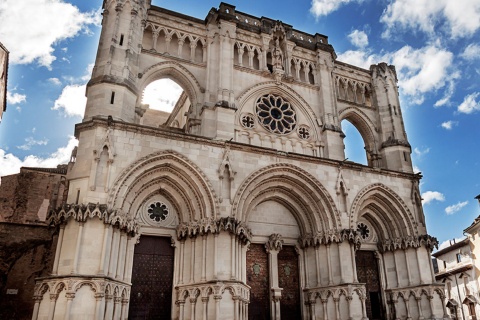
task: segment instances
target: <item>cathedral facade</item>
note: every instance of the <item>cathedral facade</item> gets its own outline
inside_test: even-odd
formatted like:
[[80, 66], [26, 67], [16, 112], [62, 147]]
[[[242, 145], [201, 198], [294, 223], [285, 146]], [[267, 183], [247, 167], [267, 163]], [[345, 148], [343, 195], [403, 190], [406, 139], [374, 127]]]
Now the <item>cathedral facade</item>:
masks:
[[[58, 229], [58, 242], [51, 275], [37, 279], [33, 319], [313, 319], [442, 319], [446, 316], [443, 287], [436, 284], [430, 257], [437, 240], [427, 234], [418, 186], [421, 176], [413, 173], [408, 142], [399, 102], [395, 67], [381, 63], [366, 70], [338, 61], [326, 35], [302, 33], [286, 23], [237, 11], [235, 6], [223, 3], [217, 8], [212, 8], [204, 20], [152, 6], [149, 0], [104, 0], [101, 36], [95, 65], [87, 89], [87, 104], [84, 119], [74, 128], [79, 144], [69, 166], [67, 202], [47, 216], [50, 224]], [[141, 102], [144, 89], [153, 82], [165, 78], [175, 81], [184, 90], [172, 113], [153, 110]], [[357, 128], [364, 140], [368, 166], [346, 160], [340, 121], [347, 120]]]

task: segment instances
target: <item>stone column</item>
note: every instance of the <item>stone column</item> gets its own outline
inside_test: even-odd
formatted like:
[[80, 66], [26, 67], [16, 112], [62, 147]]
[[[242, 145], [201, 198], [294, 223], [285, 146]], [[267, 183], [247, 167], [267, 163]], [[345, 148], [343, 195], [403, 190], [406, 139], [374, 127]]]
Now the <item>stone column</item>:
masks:
[[104, 319], [105, 311], [105, 294], [103, 293], [96, 293], [95, 295], [96, 303], [96, 307], [95, 320], [102, 320]]
[[337, 320], [341, 320], [341, 317], [339, 304], [340, 298], [335, 298], [333, 299], [334, 301], [336, 312], [336, 318]]
[[417, 305], [419, 312], [419, 320], [423, 320], [426, 318], [424, 318], [422, 309], [421, 304], [421, 296], [419, 297], [414, 298], [416, 299]]
[[207, 305], [209, 298], [207, 297], [203, 297], [201, 298], [203, 307], [203, 311], [202, 316], [203, 314], [202, 320], [207, 320]]
[[321, 299], [323, 310], [323, 319], [328, 319], [328, 315], [327, 308], [328, 299], [323, 299], [323, 298]]
[[112, 319], [113, 315], [113, 297], [111, 294], [107, 294], [106, 296], [105, 294], [105, 301], [106, 305], [105, 309], [105, 319]]
[[64, 234], [65, 224], [61, 224], [60, 227], [59, 232], [59, 236], [57, 241], [57, 245], [54, 262], [52, 275], [57, 275], [58, 273], [58, 268], [61, 251], [62, 247]]
[[80, 247], [82, 242], [83, 236], [83, 230], [84, 222], [79, 222], [79, 226], [77, 234], [77, 238], [74, 256], [74, 259], [71, 273], [74, 274], [76, 274], [78, 270], [77, 271], [78, 266], [78, 262], [80, 251]]
[[368, 318], [366, 314], [366, 303], [365, 305], [366, 300], [366, 296], [361, 296], [360, 299], [361, 299], [362, 311], [362, 320], [368, 320]]
[[278, 271], [278, 254], [281, 249], [283, 245], [283, 241], [280, 234], [273, 234], [269, 236], [269, 241], [265, 244], [265, 248], [269, 256], [269, 269], [270, 281], [271, 299], [270, 297], [271, 305], [271, 315], [272, 319], [280, 320], [280, 301], [282, 288], [279, 288]]
[[424, 284], [425, 283], [422, 278], [422, 269], [420, 263], [419, 247], [416, 247], [415, 249], [417, 261], [417, 266], [419, 274], [420, 284]]
[[53, 320], [55, 312], [56, 301], [58, 297], [58, 294], [50, 294], [50, 303], [48, 315], [48, 320]]
[[329, 285], [333, 285], [334, 282], [333, 281], [332, 267], [331, 262], [330, 248], [330, 244], [327, 244], [326, 247], [327, 251], [327, 255], [328, 273], [329, 279], [328, 283]]
[[400, 286], [399, 271], [396, 259], [395, 250], [392, 250], [393, 259], [395, 268], [396, 279], [397, 281], [397, 288], [401, 287]]
[[407, 248], [403, 250], [406, 263], [407, 277], [409, 287], [410, 286], [412, 282], [411, 279], [411, 274], [410, 267], [408, 261], [409, 260], [407, 254], [407, 250], [408, 250]]
[[68, 320], [70, 319], [71, 309], [72, 302], [75, 297], [75, 293], [71, 292], [67, 293], [66, 292], [67, 303], [66, 307], [66, 311], [65, 315], [64, 320]]
[[190, 316], [191, 320], [196, 320], [195, 311], [195, 306], [197, 299], [195, 298], [191, 298], [189, 299], [190, 303], [190, 309], [191, 307]]
[[201, 277], [201, 281], [206, 281], [206, 267], [207, 253], [206, 246], [207, 234], [203, 234], [205, 235], [202, 235], [202, 261], [201, 272], [202, 276]]
[[195, 281], [195, 250], [196, 238], [194, 237], [192, 237], [190, 241], [191, 241], [191, 255], [190, 259], [191, 263], [190, 268], [190, 284], [194, 283]]
[[220, 295], [214, 295], [215, 303], [215, 320], [221, 320], [222, 318], [220, 312], [220, 301], [222, 298], [222, 296]]
[[37, 320], [38, 316], [39, 309], [40, 303], [43, 299], [43, 296], [41, 295], [37, 296], [35, 296], [34, 299], [35, 301], [34, 308], [32, 316], [32, 320]]
[[354, 283], [358, 283], [357, 274], [356, 266], [355, 255], [355, 250], [353, 242], [350, 246], [351, 255], [352, 265], [353, 281]]
[[179, 271], [179, 284], [183, 284], [183, 280], [184, 274], [183, 276], [184, 266], [184, 251], [185, 241], [183, 238], [180, 243], [180, 255], [179, 253], [180, 258]]
[[184, 309], [185, 301], [183, 300], [184, 301], [179, 301], [177, 302], [179, 306], [179, 320], [183, 320], [185, 319], [184, 316]]
[[108, 273], [108, 260], [110, 255], [111, 237], [111, 225], [109, 224], [104, 224], [104, 236], [102, 246], [102, 251], [100, 259], [100, 264], [98, 274], [101, 275], [107, 275]]
[[[320, 259], [319, 246], [315, 246], [314, 253], [315, 253], [316, 271], [316, 275], [317, 287], [319, 287], [323, 284], [321, 284]], [[308, 274], [305, 275], [308, 277]]]
[[314, 298], [313, 300], [309, 300], [308, 304], [309, 306], [310, 320], [316, 320], [315, 309], [316, 300]]
[[120, 309], [121, 301], [121, 297], [114, 297], [114, 310], [113, 319], [115, 320], [119, 320], [121, 315], [121, 307]]

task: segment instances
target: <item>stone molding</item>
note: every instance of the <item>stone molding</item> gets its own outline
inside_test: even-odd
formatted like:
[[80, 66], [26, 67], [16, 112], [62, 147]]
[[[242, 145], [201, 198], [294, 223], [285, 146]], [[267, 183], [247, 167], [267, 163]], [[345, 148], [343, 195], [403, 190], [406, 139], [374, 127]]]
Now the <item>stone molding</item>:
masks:
[[281, 235], [279, 234], [271, 234], [269, 237], [269, 239], [265, 245], [265, 248], [267, 252], [274, 251], [281, 251], [284, 242]]
[[398, 250], [405, 250], [409, 248], [418, 248], [424, 246], [427, 250], [431, 251], [435, 248], [438, 248], [438, 242], [437, 238], [426, 234], [415, 237], [411, 236], [404, 237], [402, 238], [386, 239], [380, 242], [378, 246], [381, 252], [393, 251]]
[[177, 236], [179, 240], [183, 240], [188, 237], [193, 238], [199, 235], [204, 235], [209, 233], [214, 234], [218, 234], [224, 231], [234, 235], [244, 244], [250, 244], [252, 237], [251, 231], [244, 222], [238, 220], [233, 217], [223, 217], [215, 219], [211, 217], [198, 220], [200, 221], [186, 222], [182, 223], [177, 226]]
[[299, 242], [303, 248], [312, 247], [323, 245], [328, 245], [332, 243], [341, 243], [347, 241], [353, 244], [356, 250], [360, 249], [361, 243], [361, 237], [355, 229], [344, 229], [339, 231], [335, 229], [324, 232], [319, 232], [314, 235], [312, 234], [308, 234], [300, 237]]
[[250, 288], [246, 285], [240, 282], [223, 282], [215, 281], [205, 283], [180, 286], [175, 286], [176, 296], [176, 300], [175, 302], [177, 305], [186, 302], [188, 298], [192, 299], [195, 303], [199, 298], [203, 301], [208, 301], [209, 297], [212, 296], [216, 299], [222, 299], [224, 293], [227, 289], [231, 294], [234, 300], [239, 300], [246, 303], [250, 303]]
[[107, 209], [107, 204], [96, 204], [90, 203], [88, 204], [65, 204], [61, 207], [50, 211], [48, 221], [49, 225], [53, 225], [56, 226], [67, 222], [71, 218], [76, 221], [81, 222], [85, 222], [89, 219], [92, 219], [96, 217], [101, 220], [105, 224], [109, 224], [119, 229], [134, 237], [139, 231], [139, 226], [136, 220], [133, 219], [125, 213], [120, 210], [113, 210]]
[[315, 304], [316, 299], [327, 300], [330, 295], [335, 299], [339, 299], [343, 295], [347, 300], [351, 300], [354, 294], [358, 295], [360, 299], [366, 299], [366, 290], [364, 284], [343, 284], [343, 285], [318, 288], [314, 288], [304, 289], [305, 302], [308, 304], [311, 303]]

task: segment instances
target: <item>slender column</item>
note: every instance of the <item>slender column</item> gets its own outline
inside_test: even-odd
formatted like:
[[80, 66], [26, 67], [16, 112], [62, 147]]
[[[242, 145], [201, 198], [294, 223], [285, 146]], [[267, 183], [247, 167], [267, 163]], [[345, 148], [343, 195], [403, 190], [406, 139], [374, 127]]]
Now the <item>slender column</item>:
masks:
[[341, 248], [343, 243], [337, 243], [338, 257], [339, 255], [340, 263], [339, 267], [340, 271], [340, 275], [341, 283], [345, 283], [343, 267], [343, 264], [341, 260], [342, 255], [341, 252], [342, 251]]
[[217, 268], [217, 264], [218, 246], [218, 234], [217, 232], [214, 236], [214, 263], [213, 268], [214, 278], [215, 280], [218, 279], [218, 275], [217, 272], [218, 272]]
[[396, 298], [394, 301], [393, 299], [395, 313], [396, 317], [395, 320], [400, 320], [399, 315], [398, 305], [398, 301]]
[[334, 300], [336, 312], [336, 318], [337, 320], [341, 320], [341, 316], [340, 312], [339, 303], [340, 299], [339, 298], [335, 298], [332, 300]]
[[107, 250], [108, 250], [107, 246], [109, 245], [109, 241], [111, 237], [110, 232], [110, 225], [108, 224], [104, 224], [104, 235], [102, 245], [102, 251], [100, 259], [100, 264], [98, 273], [99, 275], [103, 275], [107, 274], [105, 267], [107, 259]]
[[105, 295], [105, 301], [106, 305], [105, 309], [105, 319], [112, 319], [113, 315], [113, 296], [109, 294]]
[[231, 234], [231, 274], [230, 278], [231, 280], [235, 280], [236, 279], [235, 270], [235, 264], [236, 260], [235, 258], [236, 254], [235, 245], [235, 235], [233, 234]]
[[115, 320], [119, 320], [120, 318], [120, 314], [121, 312], [120, 307], [121, 301], [121, 297], [114, 297], [114, 310], [113, 319]]
[[[432, 318], [433, 319], [435, 319], [434, 312], [433, 297], [434, 296], [428, 296], [427, 299], [428, 297], [431, 312]], [[460, 308], [463, 308], [463, 306], [460, 306]]]
[[362, 320], [368, 320], [366, 313], [366, 304], [365, 306], [366, 297], [361, 297], [362, 313]]
[[397, 288], [400, 287], [399, 271], [397, 263], [396, 258], [395, 250], [392, 251], [395, 268], [395, 271], [397, 283]]
[[406, 300], [404, 299], [405, 306], [407, 314], [407, 319], [405, 320], [412, 320], [411, 316], [410, 311], [408, 300]]
[[408, 284], [410, 286], [412, 281], [411, 280], [411, 274], [410, 267], [408, 261], [407, 250], [409, 249], [405, 249], [403, 250], [405, 259], [406, 265]]
[[191, 255], [190, 259], [191, 263], [190, 270], [190, 283], [194, 283], [195, 281], [195, 252], [196, 238], [194, 237], [192, 238], [191, 239]]
[[193, 62], [194, 62], [195, 58], [195, 51], [197, 44], [196, 42], [191, 42], [190, 45], [190, 61]]
[[182, 58], [182, 53], [184, 41], [183, 39], [179, 39], [178, 43], [178, 47], [177, 56], [180, 58]]
[[305, 247], [304, 252], [303, 259], [304, 257], [304, 262], [305, 280], [305, 287], [308, 288], [309, 286], [309, 280], [308, 273], [309, 275], [308, 262], [308, 247]]
[[207, 309], [208, 297], [202, 297], [203, 311], [203, 315], [202, 320], [207, 320]]
[[215, 302], [215, 320], [220, 320], [222, 318], [220, 312], [220, 301], [222, 298], [222, 296], [216, 295], [214, 296]]
[[326, 249], [327, 247], [327, 257], [328, 271], [329, 279], [328, 283], [329, 285], [333, 285], [334, 284], [332, 270], [331, 259], [330, 248], [330, 244], [327, 244]]
[[244, 305], [244, 309], [245, 319], [249, 318], [248, 317], [248, 303], [245, 303]]
[[316, 300], [311, 300], [310, 299], [309, 304], [310, 320], [316, 320], [315, 309]]
[[120, 231], [116, 228], [112, 227], [113, 231], [112, 232], [112, 240], [110, 248], [110, 256], [109, 263], [108, 276], [113, 277], [111, 278], [115, 277], [115, 270], [117, 258], [119, 241], [119, 233]]
[[78, 273], [77, 272], [79, 255], [80, 255], [80, 246], [82, 241], [83, 235], [83, 230], [84, 222], [79, 222], [79, 226], [77, 235], [77, 239], [76, 243], [74, 259], [71, 273], [74, 274]]
[[185, 319], [184, 316], [184, 307], [185, 301], [178, 301], [179, 307], [179, 320], [183, 320]]
[[417, 264], [417, 268], [418, 268], [420, 284], [424, 284], [425, 283], [422, 278], [422, 269], [420, 263], [419, 247], [415, 248]]
[[121, 303], [121, 320], [128, 319], [128, 304], [129, 300], [124, 298], [122, 298]]
[[[432, 260], [433, 259], [428, 259], [429, 261], [430, 270], [432, 279], [432, 283], [436, 283], [435, 274], [433, 267]], [[431, 250], [427, 249], [428, 257], [432, 256], [431, 255]]]
[[63, 242], [64, 234], [65, 224], [61, 224], [60, 227], [59, 234], [55, 256], [54, 262], [52, 275], [57, 275], [58, 273], [58, 268], [60, 256], [61, 251]]
[[120, 231], [121, 233], [120, 237], [119, 252], [119, 256], [117, 264], [116, 273], [116, 278], [122, 280], [124, 274], [125, 264], [126, 244], [126, 236], [124, 232]]
[[201, 281], [206, 281], [206, 266], [207, 256], [206, 245], [207, 235], [205, 234], [203, 235], [202, 236], [202, 267], [201, 265], [202, 270], [201, 273], [202, 271]]
[[421, 296], [419, 297], [414, 298], [416, 299], [417, 305], [419, 312], [419, 320], [424, 320], [423, 311], [421, 305]]
[[354, 283], [358, 283], [357, 274], [356, 266], [355, 255], [355, 250], [353, 242], [350, 246], [351, 255], [352, 265], [353, 281]]
[[328, 299], [321, 299], [323, 310], [323, 319], [328, 319], [327, 306]]
[[[314, 249], [315, 254], [316, 268], [316, 276], [317, 286], [321, 286], [321, 275], [320, 268], [321, 270], [320, 263], [320, 259], [319, 246], [316, 246]], [[307, 276], [308, 278], [308, 273]]]
[[125, 265], [123, 278], [125, 282], [131, 282], [132, 267], [134, 255], [134, 247], [136, 240], [136, 238], [128, 236], [127, 241], [127, 249], [125, 257]]
[[152, 33], [153, 44], [152, 49], [155, 51], [157, 51], [157, 40], [159, 35], [159, 31], [155, 31], [153, 32]]
[[96, 309], [95, 320], [102, 320], [104, 319], [105, 311], [105, 294], [103, 293], [97, 293], [95, 294], [96, 304]]
[[445, 300], [440, 298], [441, 301], [444, 314], [443, 318], [444, 316], [444, 318], [448, 319], [448, 314], [446, 306]]
[[239, 312], [238, 307], [239, 309], [239, 301], [238, 297], [233, 297], [234, 301], [234, 320], [238, 320], [239, 318]]
[[190, 316], [191, 320], [196, 320], [195, 311], [196, 298], [192, 298], [188, 301], [190, 301], [190, 309], [191, 307]]
[[180, 264], [179, 273], [180, 271], [179, 280], [179, 284], [183, 284], [184, 259], [184, 251], [185, 241], [183, 238], [180, 243]]
[[35, 296], [34, 299], [35, 301], [34, 308], [32, 316], [32, 320], [37, 320], [38, 316], [40, 302], [42, 301], [43, 297], [42, 295], [38, 296]]
[[53, 320], [55, 311], [56, 301], [58, 297], [58, 294], [50, 294], [50, 304], [48, 316], [48, 320]]
[[105, 224], [106, 231], [106, 249], [104, 254], [105, 255], [100, 258], [105, 261], [104, 262], [103, 270], [104, 270], [103, 274], [108, 276], [109, 272], [110, 265], [113, 237], [113, 227], [109, 224]]
[[67, 302], [65, 315], [64, 320], [69, 320], [70, 318], [72, 302], [75, 297], [75, 293], [66, 293]]
[[351, 309], [352, 296], [348, 296], [346, 297], [348, 312], [349, 318], [347, 319], [353, 319], [352, 316], [352, 307]]
[[387, 271], [385, 255], [382, 255], [382, 260], [383, 268], [385, 276], [385, 289], [389, 289], [388, 275]]

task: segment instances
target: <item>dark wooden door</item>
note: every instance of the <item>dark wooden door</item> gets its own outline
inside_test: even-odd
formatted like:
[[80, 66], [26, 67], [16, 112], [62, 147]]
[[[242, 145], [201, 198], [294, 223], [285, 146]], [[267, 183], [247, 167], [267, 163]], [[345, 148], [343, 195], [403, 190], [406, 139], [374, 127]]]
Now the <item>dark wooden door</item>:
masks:
[[279, 287], [283, 288], [280, 303], [281, 319], [301, 319], [299, 275], [298, 262], [298, 256], [293, 246], [284, 246], [278, 255], [278, 265]]
[[366, 284], [366, 307], [367, 317], [372, 320], [382, 320], [384, 312], [381, 296], [381, 287], [377, 260], [373, 251], [357, 251], [356, 254], [357, 277], [359, 282]]
[[250, 303], [248, 309], [248, 318], [254, 320], [270, 320], [270, 299], [269, 280], [268, 257], [264, 245], [260, 244], [251, 244], [247, 253], [246, 259], [247, 277], [247, 284], [251, 287], [250, 292]]
[[135, 248], [132, 275], [132, 288], [130, 298], [129, 314], [128, 319], [132, 320], [149, 319], [171, 319], [171, 312], [173, 281], [174, 257], [174, 248], [172, 247], [170, 238], [163, 237], [141, 236], [139, 245], [138, 243]]

